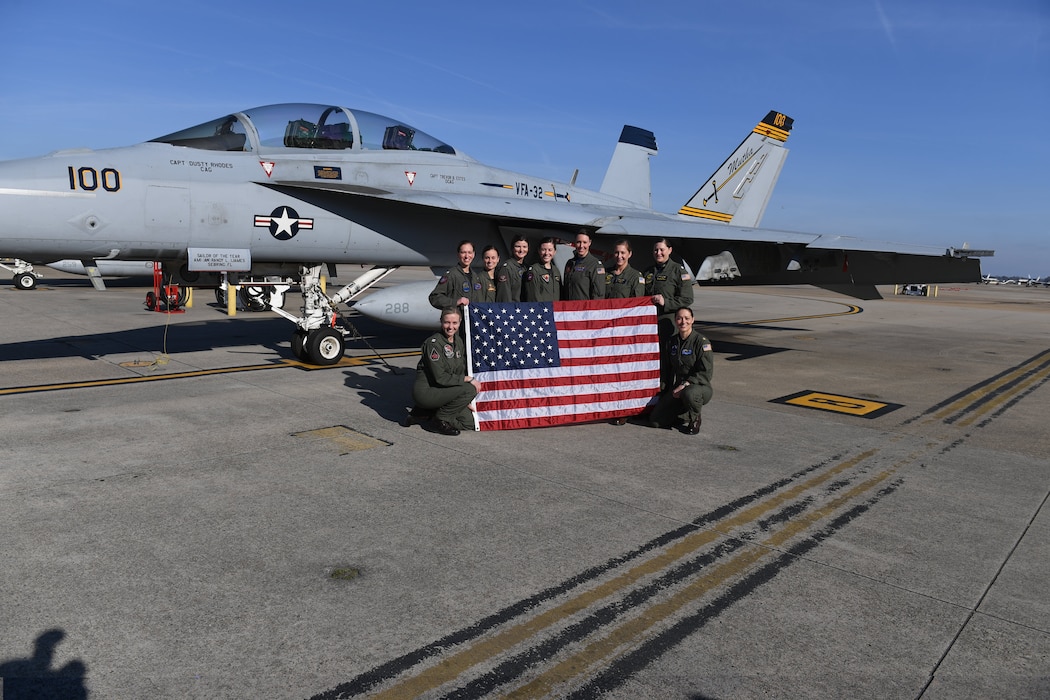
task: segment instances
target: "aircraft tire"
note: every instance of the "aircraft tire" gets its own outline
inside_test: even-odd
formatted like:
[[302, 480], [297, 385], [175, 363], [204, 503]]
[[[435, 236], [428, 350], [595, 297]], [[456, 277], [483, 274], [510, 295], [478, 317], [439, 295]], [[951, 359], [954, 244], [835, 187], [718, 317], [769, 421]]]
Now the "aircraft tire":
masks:
[[308, 336], [307, 331], [297, 330], [293, 335], [291, 341], [291, 349], [296, 359], [302, 362], [306, 362], [308, 359], [306, 349], [306, 344]]
[[250, 311], [264, 311], [269, 309], [270, 290], [268, 287], [256, 285], [245, 285], [240, 288], [240, 299], [245, 308]]
[[226, 289], [219, 287], [215, 287], [215, 297], [216, 301], [220, 306], [225, 307], [227, 302], [226, 301]]
[[23, 290], [29, 290], [35, 288], [37, 283], [36, 277], [29, 273], [22, 273], [14, 276], [14, 282], [16, 287]]
[[341, 333], [331, 328], [323, 328], [314, 331], [310, 331], [307, 337], [306, 348], [308, 361], [312, 364], [323, 366], [335, 365], [342, 358], [345, 348], [345, 342]]

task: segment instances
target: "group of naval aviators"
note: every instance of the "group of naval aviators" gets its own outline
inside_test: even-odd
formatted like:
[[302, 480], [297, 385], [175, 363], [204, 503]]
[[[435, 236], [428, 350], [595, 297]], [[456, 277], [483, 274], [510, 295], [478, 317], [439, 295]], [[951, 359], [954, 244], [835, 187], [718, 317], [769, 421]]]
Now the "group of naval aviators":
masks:
[[[537, 261], [527, 265], [530, 245], [524, 234], [514, 237], [511, 248], [512, 258], [500, 264], [497, 248], [488, 245], [482, 252], [482, 269], [472, 268], [476, 249], [471, 241], [462, 241], [457, 248], [458, 265], [442, 274], [428, 300], [440, 313], [440, 330], [424, 342], [412, 393], [414, 406], [402, 422], [404, 426], [428, 422], [432, 431], [454, 436], [475, 427], [470, 405], [481, 386], [468, 370], [464, 338], [460, 331], [465, 306], [471, 303], [530, 301], [542, 302], [647, 297], [656, 308], [662, 351], [660, 393], [657, 403], [642, 424], [668, 429], [678, 424], [686, 434], [699, 434], [702, 408], [712, 397], [713, 351], [709, 340], [693, 328], [692, 304], [694, 300], [691, 275], [682, 265], [671, 259], [672, 247], [666, 238], [655, 241], [652, 252], [655, 263], [643, 273], [630, 266], [632, 250], [628, 240], [615, 241], [611, 268], [590, 252], [591, 236], [580, 230], [573, 243], [575, 254], [560, 272], [554, 263], [556, 239], [544, 238], [539, 245]], [[612, 423], [623, 426], [627, 418], [616, 418]]]

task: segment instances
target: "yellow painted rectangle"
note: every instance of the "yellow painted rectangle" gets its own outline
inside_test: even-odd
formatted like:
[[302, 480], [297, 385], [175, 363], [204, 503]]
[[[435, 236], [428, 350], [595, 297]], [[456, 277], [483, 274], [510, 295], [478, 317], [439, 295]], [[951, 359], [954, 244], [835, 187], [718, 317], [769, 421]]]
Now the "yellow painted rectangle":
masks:
[[808, 390], [796, 394], [775, 399], [772, 402], [840, 413], [868, 418], [873, 418], [877, 417], [901, 407], [901, 405], [885, 402]]

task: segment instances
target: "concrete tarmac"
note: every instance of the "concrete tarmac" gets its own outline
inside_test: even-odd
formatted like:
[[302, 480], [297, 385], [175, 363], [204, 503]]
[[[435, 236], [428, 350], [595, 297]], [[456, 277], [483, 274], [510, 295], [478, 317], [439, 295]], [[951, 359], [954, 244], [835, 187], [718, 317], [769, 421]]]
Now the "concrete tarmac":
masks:
[[[607, 424], [443, 436], [418, 427], [402, 428], [420, 343], [427, 334], [352, 319], [367, 341], [351, 341], [342, 364], [321, 370], [295, 363], [289, 345], [293, 326], [271, 312], [226, 314], [203, 289], [183, 315], [146, 311], [142, 281], [116, 281], [102, 294], [80, 279], [49, 272], [34, 291], [0, 285], [0, 534], [0, 668], [6, 699], [35, 686], [46, 697], [141, 698], [557, 697], [658, 698], [1050, 698], [1050, 437], [1045, 408], [1050, 397], [1050, 289], [965, 285], [940, 288], [937, 298], [895, 296], [863, 302], [807, 287], [698, 289], [694, 314], [716, 352], [715, 392], [699, 435]], [[387, 283], [420, 279], [420, 271], [402, 271]]]

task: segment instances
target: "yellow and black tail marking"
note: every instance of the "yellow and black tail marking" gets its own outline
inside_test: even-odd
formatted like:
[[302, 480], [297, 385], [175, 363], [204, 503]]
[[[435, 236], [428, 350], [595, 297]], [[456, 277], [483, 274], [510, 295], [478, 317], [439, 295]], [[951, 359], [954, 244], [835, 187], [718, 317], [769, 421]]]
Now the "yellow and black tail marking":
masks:
[[716, 221], [728, 223], [732, 220], [733, 216], [731, 213], [710, 210], [700, 209], [686, 205], [681, 208], [678, 213], [681, 214], [700, 218], [704, 218]]
[[763, 136], [767, 136], [783, 142], [787, 140], [790, 132], [793, 126], [793, 119], [781, 113], [774, 111], [770, 111], [762, 121], [755, 127], [754, 132]]

